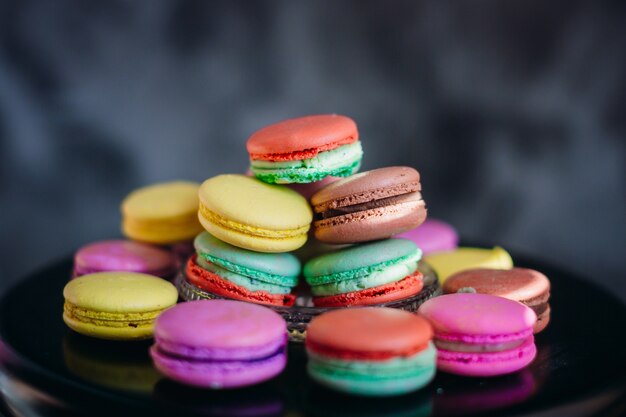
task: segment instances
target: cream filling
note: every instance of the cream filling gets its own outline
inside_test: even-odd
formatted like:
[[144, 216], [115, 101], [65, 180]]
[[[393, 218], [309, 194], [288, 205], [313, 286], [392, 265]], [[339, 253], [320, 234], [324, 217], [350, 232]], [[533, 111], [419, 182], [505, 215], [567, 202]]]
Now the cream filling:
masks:
[[272, 170], [279, 169], [312, 168], [330, 170], [340, 168], [356, 161], [362, 158], [363, 153], [360, 141], [357, 141], [351, 144], [341, 146], [331, 150], [318, 153], [315, 157], [303, 160], [281, 161], [251, 160], [251, 167], [254, 169], [263, 170], [267, 169]]
[[471, 344], [460, 342], [454, 342], [435, 339], [434, 343], [438, 349], [446, 350], [456, 352], [480, 353], [485, 352], [498, 352], [513, 349], [520, 346], [525, 340], [525, 339], [511, 341], [507, 342], [490, 344]]

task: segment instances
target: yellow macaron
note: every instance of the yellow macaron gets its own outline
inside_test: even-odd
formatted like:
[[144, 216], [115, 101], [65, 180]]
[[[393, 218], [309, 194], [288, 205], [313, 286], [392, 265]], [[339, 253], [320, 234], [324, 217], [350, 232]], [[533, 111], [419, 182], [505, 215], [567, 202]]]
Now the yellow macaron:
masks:
[[161, 312], [177, 303], [178, 295], [176, 288], [169, 282], [151, 275], [128, 272], [101, 272], [82, 276], [72, 280], [64, 287], [63, 294], [65, 299], [63, 317], [64, 322], [73, 330], [84, 335], [103, 339], [120, 340], [135, 340], [152, 338], [154, 321]]
[[199, 183], [184, 181], [171, 182], [156, 184], [138, 189], [129, 194], [122, 202], [121, 209], [123, 217], [122, 230], [125, 235], [134, 240], [157, 244], [169, 244], [192, 239], [203, 230], [197, 219], [198, 201], [198, 193]]
[[198, 217], [202, 225], [209, 233], [226, 242], [239, 247], [261, 252], [285, 252], [294, 250], [304, 245], [312, 219], [312, 211], [307, 200], [298, 193], [284, 186], [268, 184], [251, 177], [234, 175], [221, 175], [208, 179], [200, 186], [199, 195], [200, 203]]
[[433, 268], [437, 274], [441, 283], [445, 282], [448, 277], [462, 270], [477, 268], [510, 269], [513, 267], [513, 262], [509, 253], [500, 247], [497, 246], [492, 249], [488, 249], [467, 247], [460, 247], [453, 251], [433, 253], [424, 257], [424, 261], [428, 263]]

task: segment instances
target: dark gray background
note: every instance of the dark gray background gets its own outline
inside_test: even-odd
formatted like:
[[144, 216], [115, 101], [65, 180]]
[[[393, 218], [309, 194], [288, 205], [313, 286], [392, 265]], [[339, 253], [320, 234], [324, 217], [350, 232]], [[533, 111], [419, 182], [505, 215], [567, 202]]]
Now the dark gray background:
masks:
[[349, 115], [358, 123], [365, 152], [364, 169], [404, 163], [420, 170], [430, 215], [453, 223], [465, 239], [502, 245], [555, 263], [599, 283], [626, 298], [625, 266], [626, 206], [625, 144], [626, 26], [624, 2], [568, 1], [316, 1], [238, 2], [172, 1], [36, 1], [0, 2], [0, 191], [1, 211], [0, 286], [89, 242], [119, 235], [119, 202], [131, 189], [153, 182], [175, 179], [201, 180], [225, 172], [243, 172], [246, 168], [245, 140], [255, 129], [291, 116], [334, 112]]

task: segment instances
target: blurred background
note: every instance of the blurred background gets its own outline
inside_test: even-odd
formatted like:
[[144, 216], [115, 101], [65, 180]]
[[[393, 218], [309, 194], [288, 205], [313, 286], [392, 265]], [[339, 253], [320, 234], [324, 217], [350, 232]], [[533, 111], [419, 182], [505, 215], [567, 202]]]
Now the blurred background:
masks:
[[423, 193], [431, 216], [455, 224], [464, 240], [499, 245], [561, 266], [626, 297], [626, 5], [623, 1], [334, 1], [212, 2], [198, 1], [25, 1], [0, 2], [0, 288], [91, 241], [119, 236], [119, 203], [131, 189], [154, 182], [176, 179], [202, 180], [220, 173], [246, 171], [245, 141], [254, 130], [286, 118], [317, 113], [340, 113], [352, 117], [358, 124], [365, 153], [363, 169], [394, 165], [414, 165], [422, 174]]

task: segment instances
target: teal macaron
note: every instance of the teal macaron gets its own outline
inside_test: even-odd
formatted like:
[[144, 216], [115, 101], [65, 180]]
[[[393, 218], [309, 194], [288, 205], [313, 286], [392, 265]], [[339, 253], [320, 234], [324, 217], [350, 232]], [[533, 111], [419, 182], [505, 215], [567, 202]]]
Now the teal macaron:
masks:
[[237, 286], [246, 288], [250, 292], [264, 291], [273, 294], [288, 294], [298, 283], [298, 279], [301, 269], [301, 264], [295, 256], [288, 253], [267, 253], [257, 252], [237, 247], [222, 241], [205, 231], [199, 234], [194, 241], [194, 245], [197, 255], [196, 261], [197, 265], [206, 270]]
[[306, 280], [311, 286], [315, 306], [336, 307], [351, 305], [367, 305], [390, 301], [412, 295], [419, 292], [423, 285], [417, 267], [423, 253], [413, 242], [405, 239], [387, 239], [353, 246], [313, 258], [305, 264], [303, 271]]

